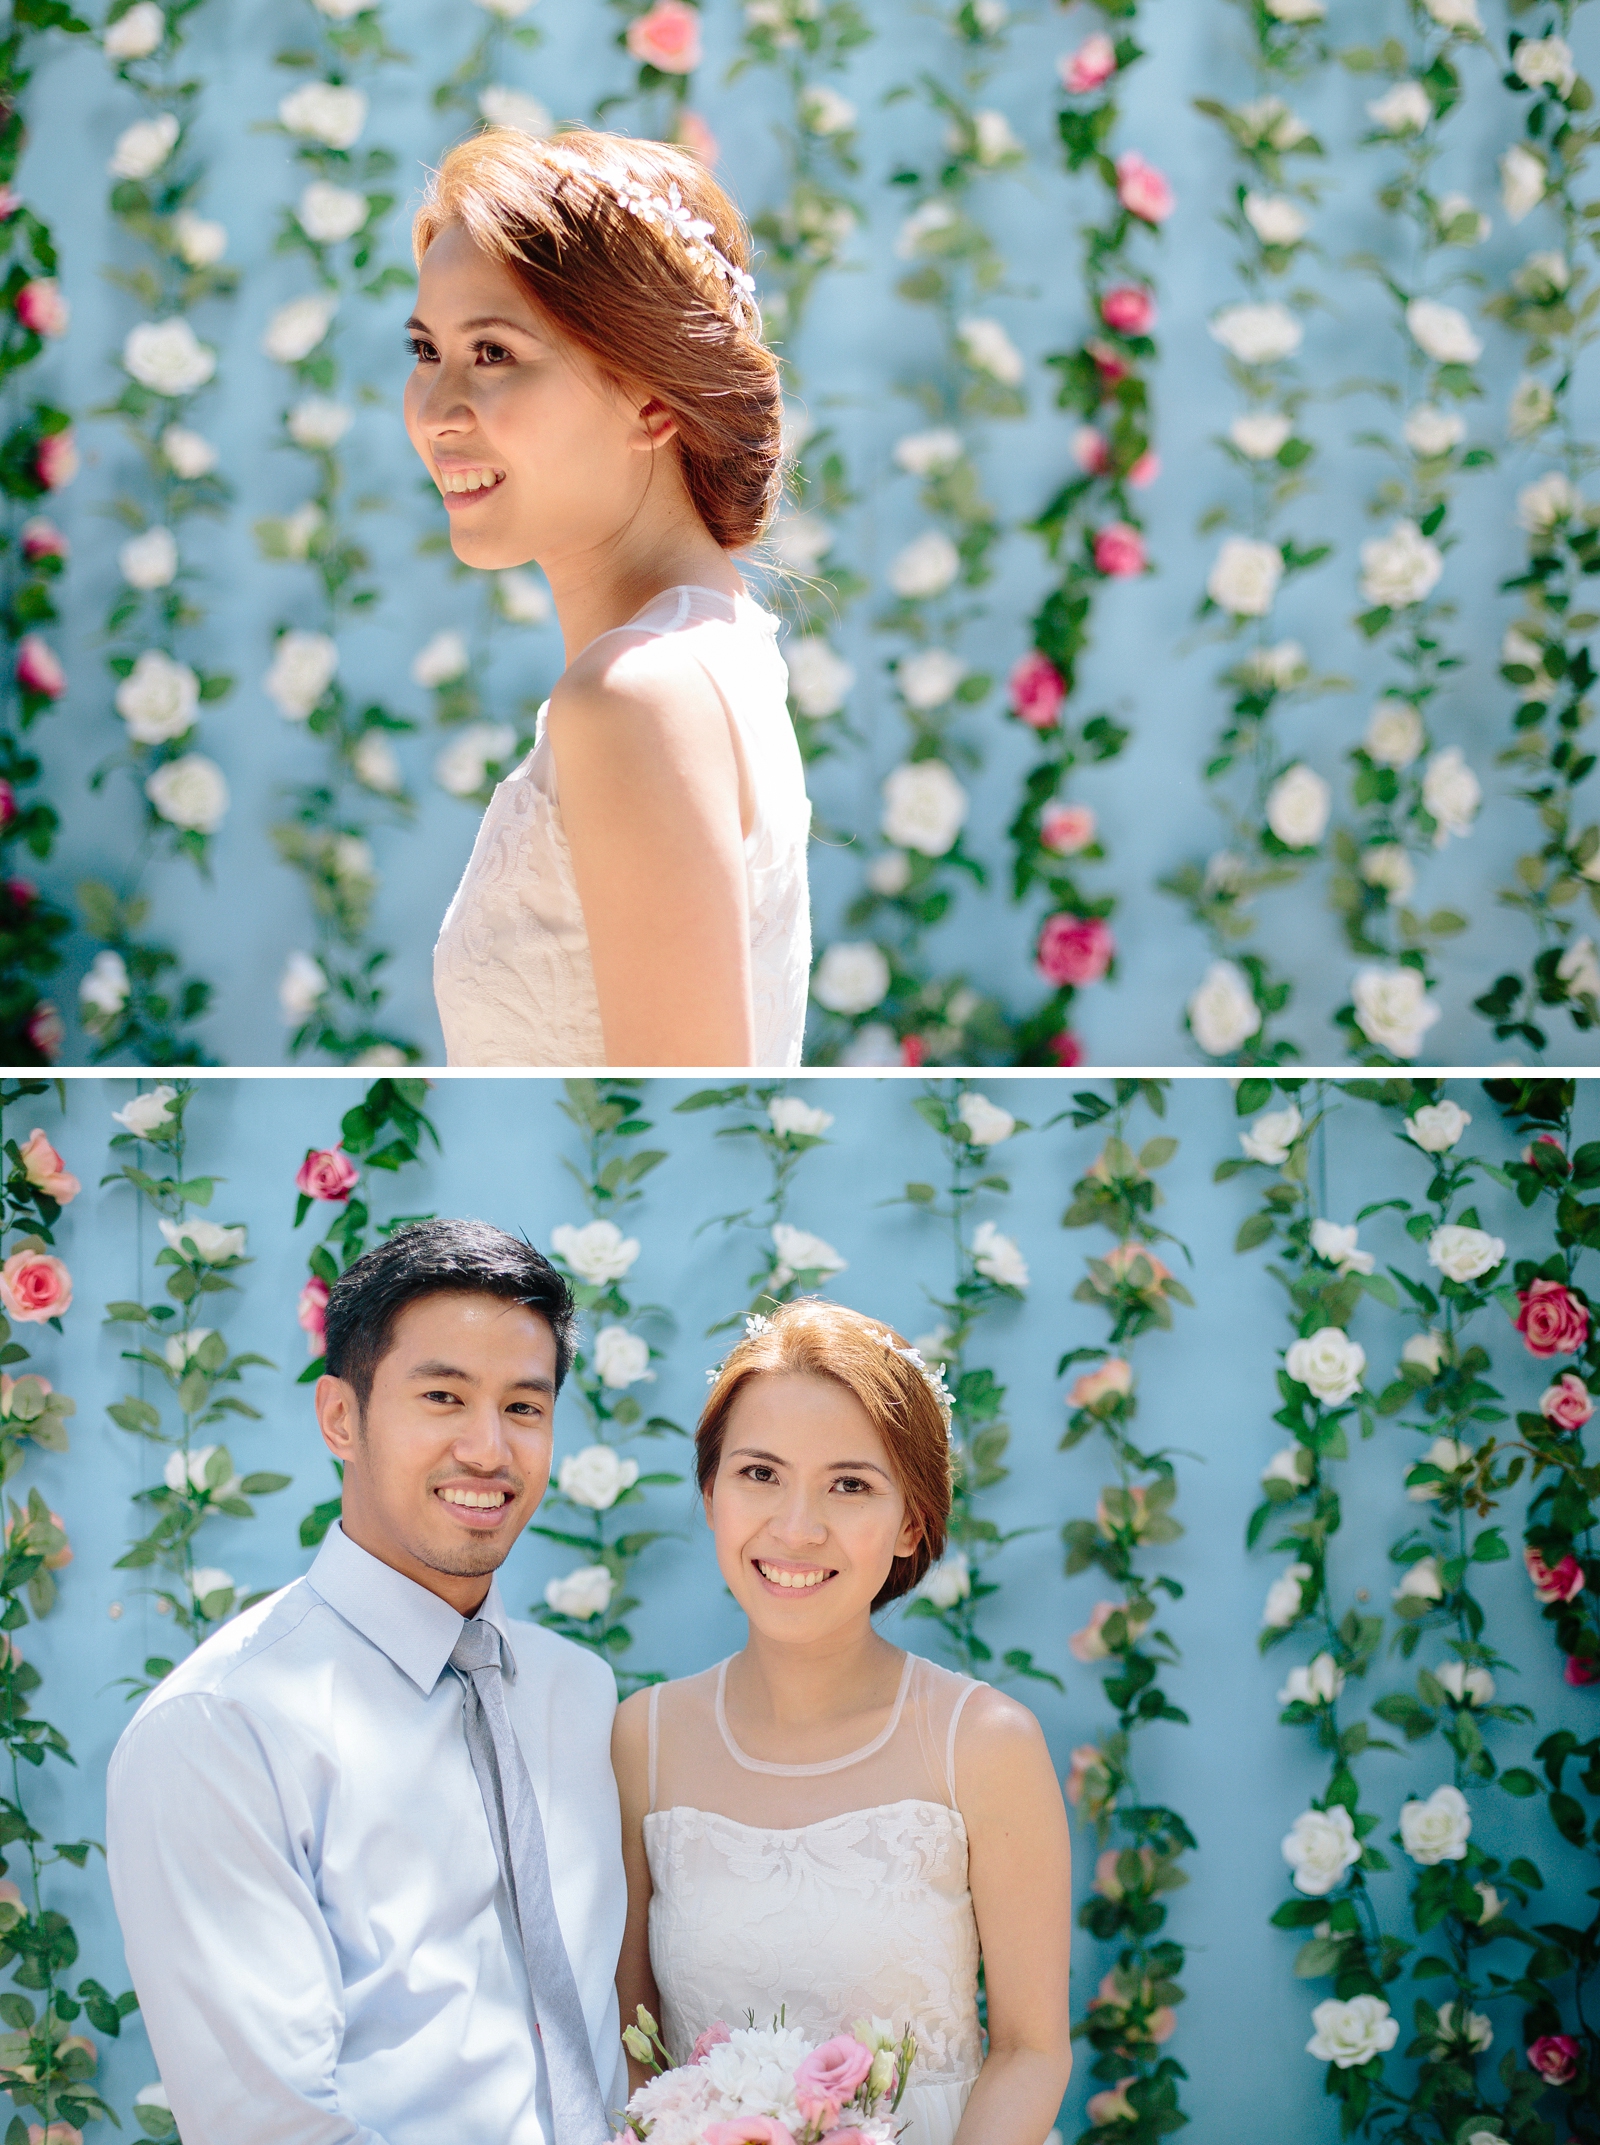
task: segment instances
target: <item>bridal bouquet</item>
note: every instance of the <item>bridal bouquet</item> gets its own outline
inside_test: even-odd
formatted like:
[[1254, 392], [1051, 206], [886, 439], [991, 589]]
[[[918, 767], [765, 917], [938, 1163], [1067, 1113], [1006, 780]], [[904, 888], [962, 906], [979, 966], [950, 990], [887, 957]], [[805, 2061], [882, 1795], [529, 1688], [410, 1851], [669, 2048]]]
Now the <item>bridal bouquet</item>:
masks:
[[690, 2063], [672, 2069], [655, 2020], [640, 2006], [637, 2025], [623, 2030], [628, 2053], [658, 2072], [630, 2098], [617, 2145], [648, 2139], [651, 2145], [891, 2145], [899, 2132], [894, 2120], [917, 2049], [910, 2029], [898, 2035], [886, 2020], [858, 2020], [851, 2030], [818, 2046], [779, 2019], [769, 2027], [732, 2029], [719, 2021], [697, 2039]]

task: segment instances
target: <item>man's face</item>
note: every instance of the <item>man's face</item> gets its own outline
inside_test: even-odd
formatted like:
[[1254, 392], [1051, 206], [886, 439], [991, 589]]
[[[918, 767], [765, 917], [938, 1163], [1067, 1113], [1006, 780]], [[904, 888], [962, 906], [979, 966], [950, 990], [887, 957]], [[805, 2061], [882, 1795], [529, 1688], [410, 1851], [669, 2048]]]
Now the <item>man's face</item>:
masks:
[[489, 1575], [502, 1563], [544, 1495], [550, 1474], [556, 1369], [555, 1334], [539, 1313], [477, 1291], [442, 1291], [414, 1300], [398, 1315], [364, 1412], [346, 1381], [325, 1375], [315, 1388], [318, 1419], [325, 1442], [344, 1468], [343, 1528], [357, 1544], [470, 1615], [485, 1597]]

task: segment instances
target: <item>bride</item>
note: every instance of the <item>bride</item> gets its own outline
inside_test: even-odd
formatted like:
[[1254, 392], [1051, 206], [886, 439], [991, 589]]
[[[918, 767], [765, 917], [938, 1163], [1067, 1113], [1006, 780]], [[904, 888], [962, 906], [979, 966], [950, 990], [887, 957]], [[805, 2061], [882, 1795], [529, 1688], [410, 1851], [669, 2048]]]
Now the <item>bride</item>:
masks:
[[490, 128], [445, 156], [414, 223], [419, 282], [405, 410], [409, 437], [444, 498], [456, 557], [485, 570], [537, 561], [549, 578], [568, 663], [541, 712], [535, 748], [495, 791], [435, 947], [434, 992], [452, 1065], [798, 1065], [811, 957], [805, 856], [810, 815], [773, 617], [748, 595], [734, 561], [767, 527], [780, 496], [782, 402], [776, 361], [760, 340], [744, 227], [726, 196], [685, 151], [586, 130], [547, 140]]
[[[1064, 1805], [1042, 1733], [1031, 1713], [1001, 1693], [897, 1649], [872, 1630], [871, 1614], [914, 1586], [943, 1548], [951, 1484], [944, 1387], [897, 1335], [851, 1310], [812, 1298], [755, 1321], [719, 1371], [697, 1433], [697, 1470], [722, 1576], [749, 1620], [745, 1647], [717, 1668], [631, 1696], [618, 1711], [613, 1750], [621, 1796], [630, 1906], [617, 1983], [624, 2020], [642, 2003], [658, 2018], [674, 2062], [689, 2061], [696, 2037], [718, 2022], [768, 2024], [778, 2013], [819, 2041], [872, 2017], [914, 2030], [920, 2049], [901, 2111], [907, 2145], [1041, 2145], [1054, 2124], [1070, 2071], [1070, 1847]], [[977, 2008], [980, 1955], [987, 2009], [987, 2044]]]

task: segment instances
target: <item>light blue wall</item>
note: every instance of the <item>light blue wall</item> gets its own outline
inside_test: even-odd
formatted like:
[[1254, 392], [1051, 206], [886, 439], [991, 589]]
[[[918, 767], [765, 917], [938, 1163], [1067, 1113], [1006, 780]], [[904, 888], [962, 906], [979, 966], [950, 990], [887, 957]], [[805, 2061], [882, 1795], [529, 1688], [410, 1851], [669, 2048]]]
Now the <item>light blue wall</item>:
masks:
[[[1167, 1620], [1184, 1657], [1169, 1686], [1194, 1723], [1150, 1732], [1140, 1766], [1143, 1794], [1182, 1811], [1201, 1842], [1171, 1924], [1191, 1953], [1176, 2053], [1197, 2138], [1239, 2145], [1332, 2145], [1338, 2129], [1319, 2066], [1304, 2054], [1310, 2006], [1328, 1990], [1290, 1978], [1296, 1938], [1266, 1925], [1286, 1886], [1277, 1841], [1325, 1777], [1307, 1738], [1279, 1726], [1274, 1696], [1299, 1641], [1262, 1660], [1254, 1644], [1265, 1587], [1280, 1561], [1242, 1548], [1261, 1464], [1279, 1446], [1273, 1352], [1285, 1336], [1281, 1297], [1258, 1256], [1235, 1257], [1230, 1244], [1251, 1199], [1242, 1184], [1212, 1185], [1215, 1160], [1238, 1149], [1230, 1089], [1219, 1079], [1177, 1086], [1168, 1125], [1183, 1143], [1166, 1176], [1165, 1225], [1190, 1248], [1196, 1308], [1138, 1346], [1142, 1440], [1178, 1450], [1184, 1537], [1161, 1560], [1187, 1589]], [[31, 1459], [26, 1472], [66, 1519], [76, 1551], [54, 1615], [22, 1640], [45, 1677], [38, 1708], [69, 1734], [78, 1770], [49, 1767], [27, 1790], [46, 1838], [100, 1835], [104, 1767], [127, 1710], [114, 1683], [174, 1637], [133, 1574], [110, 1569], [134, 1532], [130, 1493], [157, 1478], [160, 1453], [109, 1425], [103, 1411], [126, 1387], [121, 1332], [98, 1325], [105, 1301], [151, 1293], [155, 1234], [125, 1187], [94, 1188], [117, 1159], [105, 1146], [129, 1082], [72, 1082], [63, 1119], [50, 1100], [14, 1111], [7, 1136], [42, 1123], [86, 1186], [59, 1231], [77, 1291], [62, 1340], [39, 1328], [37, 1365], [79, 1402], [70, 1456]], [[1089, 1513], [1109, 1470], [1093, 1441], [1061, 1456], [1063, 1350], [1104, 1340], [1105, 1322], [1072, 1298], [1085, 1254], [1105, 1248], [1102, 1232], [1061, 1232], [1070, 1187], [1097, 1148], [1063, 1124], [998, 1150], [1015, 1190], [986, 1206], [1032, 1262], [1030, 1293], [983, 1324], [971, 1350], [1009, 1385], [1013, 1472], [988, 1507], [1002, 1525], [1039, 1526], [995, 1567], [1004, 1588], [984, 1627], [997, 1646], [1026, 1645], [1068, 1688], [1029, 1688], [1059, 1764], [1107, 1724], [1098, 1675], [1070, 1660], [1065, 1643], [1106, 1587], [1095, 1575], [1061, 1578], [1058, 1525]], [[251, 1523], [215, 1521], [197, 1552], [251, 1589], [275, 1587], [306, 1567], [295, 1524], [331, 1483], [306, 1391], [291, 1382], [305, 1358], [293, 1312], [312, 1223], [293, 1233], [293, 1173], [308, 1145], [330, 1143], [358, 1082], [211, 1081], [190, 1107], [190, 1169], [221, 1175], [212, 1217], [248, 1223], [253, 1264], [219, 1320], [234, 1346], [257, 1348], [282, 1367], [247, 1387], [266, 1416], [231, 1444], [242, 1466], [280, 1468], [296, 1480]], [[829, 1143], [803, 1160], [790, 1218], [830, 1239], [850, 1262], [833, 1293], [914, 1333], [931, 1323], [924, 1291], [948, 1287], [943, 1232], [892, 1199], [907, 1179], [938, 1173], [937, 1143], [911, 1106], [919, 1085], [890, 1077], [801, 1088], [837, 1115]], [[690, 1424], [721, 1348], [704, 1329], [744, 1304], [751, 1245], [700, 1223], [764, 1195], [756, 1158], [715, 1135], [718, 1115], [671, 1116], [681, 1083], [658, 1082], [648, 1108], [669, 1154], [627, 1222], [644, 1247], [629, 1282], [635, 1300], [666, 1303], [677, 1321], [652, 1404]], [[553, 1226], [583, 1217], [560, 1157], [576, 1151], [553, 1084], [446, 1082], [429, 1097], [444, 1155], [379, 1192], [381, 1212], [474, 1214], [547, 1243]], [[644, 1558], [632, 1666], [686, 1673], [737, 1647], [742, 1632], [687, 1493], [659, 1491], [655, 1510], [681, 1530]], [[1343, 1602], [1361, 1585], [1382, 1608], [1394, 1579], [1385, 1552], [1416, 1516], [1401, 1487], [1416, 1438], [1388, 1423], [1349, 1465], [1333, 1586]], [[1563, 1721], [1588, 1734], [1600, 1694], [1567, 1690], [1518, 1562], [1488, 1568], [1481, 1588], [1493, 1641], [1518, 1665], [1508, 1694], [1536, 1709], [1538, 1729], [1494, 1733], [1503, 1763]], [[1343, 1220], [1367, 1200], [1424, 1192], [1425, 1166], [1369, 1105], [1348, 1103], [1331, 1120], [1325, 1211]], [[1475, 1833], [1493, 1853], [1532, 1852], [1551, 1880], [1538, 1919], [1581, 1920], [1592, 1869], [1559, 1849], [1540, 1806], [1478, 1795]], [[62, 1873], [61, 1898], [84, 1937], [85, 1970], [120, 1987], [116, 1936], [102, 1879]], [[1363, 1762], [1368, 1794], [1392, 1827], [1402, 1800], [1449, 1777], [1437, 1742]], [[1494, 1311], [1482, 1321], [1509, 1404], [1530, 1406], [1546, 1379]], [[506, 1600], [521, 1613], [570, 1557], [525, 1539], [505, 1568]], [[995, 1078], [985, 1088], [1040, 1127], [1066, 1102], [1060, 1083]], [[1369, 1302], [1353, 1326], [1384, 1382], [1409, 1326]], [[150, 2072], [137, 2024], [108, 2060], [109, 2096], [123, 2108]], [[1522, 1212], [1490, 1185], [1481, 1214], [1520, 1256], [1536, 1241]], [[1509, 1151], [1482, 1091], [1461, 1085], [1477, 1151], [1501, 1160]], [[1079, 1935], [1074, 2009], [1078, 2013], [1111, 1959]], [[1364, 1230], [1379, 1256], [1419, 1263], [1387, 1214]], [[1387, 1927], [1403, 1926], [1403, 1877], [1377, 1880]], [[1408, 1685], [1403, 1665], [1386, 1655], [1363, 1698]], [[557, 1451], [585, 1442], [580, 1412], [564, 1402]], [[1497, 2054], [1517, 2037], [1515, 2008], [1496, 2004]], [[1093, 1838], [1078, 1834], [1080, 1892], [1093, 1869]], [[1584, 1094], [1580, 1130], [1597, 1136], [1595, 1097]], [[889, 1625], [923, 1651], [932, 1627]], [[1083, 2062], [1068, 2114], [1089, 2089]]]
[[[1174, 178], [1179, 204], [1160, 246], [1159, 482], [1146, 496], [1156, 576], [1103, 592], [1081, 703], [1132, 717], [1136, 742], [1123, 762], [1085, 777], [1112, 851], [1124, 961], [1117, 985], [1085, 994], [1080, 1025], [1100, 1062], [1183, 1062], [1181, 1007], [1209, 958], [1202, 939], [1154, 882], [1221, 839], [1198, 775], [1219, 723], [1218, 653], [1195, 634], [1192, 616], [1216, 542], [1195, 525], [1226, 488], [1214, 439], [1236, 407], [1205, 321], [1234, 291], [1216, 218], [1234, 181], [1194, 95], [1244, 96], [1239, 19], [1225, 0], [1150, 4], [1147, 60], [1130, 76], [1122, 141], [1149, 152]], [[273, 993], [286, 950], [307, 938], [302, 894], [265, 834], [280, 785], [314, 775], [318, 748], [289, 731], [258, 689], [275, 624], [296, 614], [298, 568], [259, 563], [249, 524], [303, 496], [296, 458], [274, 449], [284, 378], [257, 350], [271, 308], [307, 286], [307, 272], [269, 249], [292, 178], [282, 139], [259, 131], [287, 81], [269, 60], [299, 12], [273, 0], [229, 0], [194, 17], [202, 141], [215, 173], [202, 209], [227, 221], [243, 289], [199, 324], [221, 353], [220, 386], [199, 406], [240, 498], [207, 550], [209, 620], [194, 652], [242, 683], [204, 732], [235, 793], [212, 891], [199, 898], [187, 865], [154, 870], [155, 926], [222, 988], [208, 1047], [232, 1064], [275, 1062], [284, 1044]], [[1376, 458], [1347, 444], [1381, 406], [1336, 390], [1356, 375], [1392, 373], [1397, 357], [1386, 302], [1342, 264], [1355, 248], [1393, 245], [1371, 203], [1389, 157], [1355, 149], [1372, 83], [1328, 66], [1296, 98], [1331, 152], [1309, 279], [1327, 301], [1307, 330], [1319, 486], [1291, 518], [1300, 540], [1334, 539], [1336, 557], [1283, 596], [1274, 625], [1361, 689], [1286, 718], [1285, 742], [1342, 788], [1379, 669], [1348, 623]], [[1002, 675], [1027, 644], [1026, 624], [1047, 584], [1040, 546], [1017, 530], [1067, 473], [1070, 421], [1054, 411], [1040, 357], [1081, 333], [1077, 225], [1095, 206], [1088, 180], [1066, 180], [1054, 140], [1055, 59], [1098, 19], [1024, 8], [987, 98], [1004, 109], [1031, 152], [1025, 172], [993, 180], [981, 201], [1013, 270], [994, 307], [1029, 357], [1030, 417], [990, 427], [984, 479], [1010, 531], [965, 654]], [[912, 0], [870, 0], [877, 35], [844, 85], [863, 111], [869, 225], [844, 272], [822, 281], [799, 355], [812, 408], [839, 423], [861, 498], [843, 553], [874, 581], [921, 520], [912, 482], [891, 468], [892, 441], [919, 420], [895, 387], [934, 360], [932, 316], [897, 299], [892, 244], [901, 206], [884, 182], [899, 161], [928, 156], [938, 124], [915, 102], [881, 108], [882, 92], [948, 55], [943, 33]], [[1512, 607], [1498, 583], [1521, 563], [1511, 499], [1529, 472], [1514, 451], [1473, 479], [1449, 579], [1471, 663], [1442, 722], [1483, 778], [1491, 799], [1474, 834], [1425, 868], [1422, 897], [1469, 913], [1474, 930], [1447, 953], [1442, 1018], [1428, 1045], [1439, 1062], [1482, 1062], [1489, 1038], [1469, 1002], [1507, 963], [1526, 966], [1532, 941], [1494, 900], [1533, 824], [1494, 765], [1511, 713], [1494, 665]], [[52, 57], [37, 77], [27, 187], [58, 229], [75, 316], [70, 342], [45, 368], [78, 409], [116, 393], [115, 357], [134, 311], [100, 276], [118, 241], [104, 208], [104, 155], [134, 106], [91, 48]], [[405, 292], [363, 311], [349, 342], [382, 395], [347, 442], [358, 486], [386, 492], [392, 509], [369, 530], [389, 600], [347, 643], [345, 676], [403, 711], [427, 713], [406, 669], [431, 629], [467, 619], [466, 590], [413, 545], [437, 520], [397, 420]], [[84, 783], [117, 738], [98, 632], [115, 584], [115, 532], [96, 512], [127, 452], [111, 425], [85, 426], [91, 466], [61, 503], [78, 548], [64, 646], [72, 683], [65, 711], [43, 727], [50, 791], [67, 804], [67, 832], [46, 880], [61, 891], [131, 855], [136, 821], [124, 777], [92, 800]], [[428, 964], [436, 927], [471, 845], [475, 812], [431, 788], [434, 737], [400, 745], [424, 802], [416, 827], [379, 834], [378, 938], [397, 949], [392, 1013], [399, 1029], [437, 1053]], [[1028, 755], [997, 699], [968, 729], [984, 749], [968, 844], [994, 865], [989, 893], [966, 892], [929, 950], [939, 969], [968, 968], [1019, 1012], [1038, 1002], [1026, 918], [1008, 904], [1005, 832]], [[399, 149], [404, 199], [446, 139], [426, 95], [464, 53], [482, 18], [461, 0], [394, 0], [391, 34], [415, 61], [381, 76], [366, 139]], [[695, 98], [723, 143], [722, 175], [749, 211], [776, 198], [775, 84], [760, 70], [724, 86], [741, 10], [714, 0]], [[868, 746], [817, 771], [813, 794], [828, 821], [873, 836], [880, 780], [904, 747], [868, 598], [850, 614], [840, 642], [862, 679], [851, 708]], [[1486, 50], [1465, 57], [1468, 93], [1439, 183], [1464, 187], [1495, 219], [1493, 238], [1471, 261], [1497, 288], [1531, 245], [1554, 242], [1537, 214], [1512, 234], [1498, 205], [1493, 165], [1518, 124]], [[1347, 994], [1352, 966], [1314, 873], [1306, 888], [1270, 899], [1265, 946], [1300, 985], [1291, 1032], [1313, 1061], [1341, 1054], [1326, 1017]], [[580, 117], [624, 81], [611, 12], [594, 0], [550, 0], [536, 13], [547, 41], [514, 70], [558, 115]], [[554, 627], [514, 640], [496, 679], [501, 706], [547, 690], [561, 664]], [[818, 849], [813, 866], [819, 942], [836, 935], [862, 866], [848, 850]], [[1486, 322], [1488, 398], [1473, 423], [1497, 447], [1519, 349]], [[1374, 36], [1403, 20], [1401, 0], [1338, 8], [1339, 40]], [[1596, 1041], [1562, 1028], [1557, 1055], [1588, 1063]], [[70, 999], [92, 949], [78, 941], [63, 996]], [[1578, 398], [1591, 431], [1596, 399], [1587, 381]]]

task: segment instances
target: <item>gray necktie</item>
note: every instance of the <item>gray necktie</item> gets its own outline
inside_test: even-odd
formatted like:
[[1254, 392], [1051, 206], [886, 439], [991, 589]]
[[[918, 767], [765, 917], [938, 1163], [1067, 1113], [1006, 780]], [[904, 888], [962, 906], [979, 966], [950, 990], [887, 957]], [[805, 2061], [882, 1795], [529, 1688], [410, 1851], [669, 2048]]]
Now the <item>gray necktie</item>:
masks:
[[548, 2076], [556, 2145], [602, 2145], [612, 2134], [596, 2073], [586, 2020], [554, 1907], [542, 1821], [537, 1802], [504, 1702], [500, 1635], [483, 1619], [468, 1619], [449, 1661], [463, 1681], [465, 1737], [487, 1813], [500, 1870], [519, 1934]]

